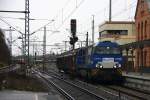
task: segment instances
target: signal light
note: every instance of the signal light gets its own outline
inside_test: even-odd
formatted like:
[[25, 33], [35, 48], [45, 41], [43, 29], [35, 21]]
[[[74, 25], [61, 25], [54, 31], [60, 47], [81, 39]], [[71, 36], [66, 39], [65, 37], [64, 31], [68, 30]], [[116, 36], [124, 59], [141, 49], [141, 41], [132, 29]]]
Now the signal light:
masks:
[[70, 42], [69, 42], [72, 46], [74, 43], [73, 38], [71, 36], [70, 38]]
[[71, 32], [74, 37], [76, 34], [76, 19], [71, 19]]
[[75, 36], [74, 38], [74, 42], [77, 42], [78, 41], [78, 37]]
[[74, 36], [76, 37], [70, 37], [70, 44], [72, 45], [76, 42], [78, 41], [78, 37]]

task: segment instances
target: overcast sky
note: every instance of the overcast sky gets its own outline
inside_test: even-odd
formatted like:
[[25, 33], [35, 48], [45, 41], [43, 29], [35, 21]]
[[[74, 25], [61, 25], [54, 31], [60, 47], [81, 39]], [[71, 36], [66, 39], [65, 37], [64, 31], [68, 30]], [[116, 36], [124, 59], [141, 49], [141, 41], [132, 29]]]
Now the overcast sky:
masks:
[[[77, 36], [78, 34], [80, 40], [85, 40], [85, 36], [86, 32], [89, 32], [90, 38], [91, 40], [91, 25], [92, 15], [96, 16], [95, 17], [95, 41], [97, 41], [98, 35], [98, 25], [99, 25], [108, 20], [108, 15], [109, 7], [108, 9], [109, 4], [109, 0], [30, 0], [30, 18], [39, 19], [39, 20], [30, 21], [30, 31], [31, 33], [38, 29], [52, 20], [56, 20], [47, 26], [48, 31], [49, 30], [53, 30], [47, 32], [47, 44], [63, 43], [63, 41], [68, 40], [70, 35], [69, 31], [70, 27], [70, 19], [75, 18], [73, 19], [77, 19]], [[112, 20], [121, 20], [121, 21], [125, 20], [130, 21], [134, 21], [135, 10], [136, 8], [137, 0], [112, 0]], [[11, 25], [21, 31], [24, 32], [24, 20], [16, 19], [13, 18], [24, 18], [24, 14], [4, 13], [0, 13], [0, 18], [4, 20]], [[0, 10], [3, 10], [24, 11], [25, 7], [25, 0], [0, 0]], [[17, 55], [21, 53], [17, 46], [21, 46], [21, 42], [22, 41], [18, 40], [13, 44], [13, 54]], [[37, 31], [31, 38], [31, 39], [35, 38], [39, 40], [43, 40], [43, 32], [41, 31]], [[0, 27], [4, 29], [8, 29], [10, 27], [9, 26], [0, 20]], [[13, 40], [14, 40], [21, 35], [17, 32], [13, 32]], [[47, 47], [47, 52], [50, 52], [55, 47]], [[6, 33], [6, 38], [8, 38], [8, 32], [4, 32]], [[38, 50], [42, 49], [42, 47], [38, 47]], [[58, 32], [52, 32], [54, 31], [60, 31]], [[32, 51], [31, 49], [31, 53], [32, 55]], [[7, 17], [12, 17], [10, 18]]]

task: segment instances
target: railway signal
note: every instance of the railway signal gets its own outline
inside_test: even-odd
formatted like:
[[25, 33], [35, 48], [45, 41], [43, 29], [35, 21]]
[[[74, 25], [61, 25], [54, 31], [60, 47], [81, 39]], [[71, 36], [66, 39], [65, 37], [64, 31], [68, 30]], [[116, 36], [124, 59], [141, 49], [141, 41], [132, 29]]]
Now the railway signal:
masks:
[[76, 19], [71, 19], [71, 32], [74, 37], [76, 34]]
[[78, 41], [78, 37], [76, 35], [76, 19], [71, 19], [71, 29], [72, 37], [70, 37], [70, 44], [73, 45], [73, 50], [74, 48], [74, 46], [77, 41]]
[[74, 36], [76, 37], [70, 37], [70, 42], [68, 42], [72, 45], [73, 45], [78, 41], [78, 37]]

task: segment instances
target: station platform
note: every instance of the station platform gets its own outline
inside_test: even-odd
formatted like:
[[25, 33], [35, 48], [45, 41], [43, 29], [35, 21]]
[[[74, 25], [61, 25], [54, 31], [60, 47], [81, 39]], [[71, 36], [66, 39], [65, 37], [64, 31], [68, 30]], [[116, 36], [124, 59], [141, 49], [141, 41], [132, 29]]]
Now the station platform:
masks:
[[46, 93], [39, 93], [31, 92], [21, 91], [7, 90], [2, 90], [4, 91], [0, 91], [0, 100], [64, 100], [58, 95], [53, 95]]
[[123, 71], [123, 76], [131, 77], [136, 78], [148, 80], [150, 80], [150, 73], [146, 73], [134, 72], [127, 72]]

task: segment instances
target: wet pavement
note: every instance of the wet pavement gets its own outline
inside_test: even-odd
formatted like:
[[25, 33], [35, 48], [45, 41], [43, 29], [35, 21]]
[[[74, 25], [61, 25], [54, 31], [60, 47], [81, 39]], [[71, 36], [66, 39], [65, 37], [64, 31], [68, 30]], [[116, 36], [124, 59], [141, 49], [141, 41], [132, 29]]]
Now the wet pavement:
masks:
[[0, 91], [0, 100], [64, 100], [58, 95], [53, 95], [46, 93], [42, 93], [38, 92], [40, 93], [31, 92], [21, 91], [7, 90], [2, 90], [4, 91]]
[[133, 77], [134, 78], [145, 79], [150, 80], [150, 73], [146, 73], [132, 72], [127, 72], [123, 71], [123, 76]]

